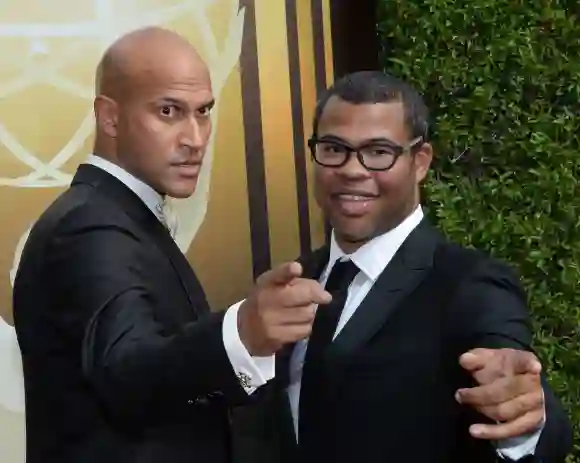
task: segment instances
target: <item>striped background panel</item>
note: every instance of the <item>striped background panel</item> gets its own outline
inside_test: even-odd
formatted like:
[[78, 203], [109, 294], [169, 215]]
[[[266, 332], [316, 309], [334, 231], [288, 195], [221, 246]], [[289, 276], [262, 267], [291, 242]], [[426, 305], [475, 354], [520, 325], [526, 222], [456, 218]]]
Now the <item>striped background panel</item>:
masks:
[[[329, 0], [295, 1], [264, 1], [242, 0], [239, 6], [245, 8], [244, 35], [239, 70], [231, 79], [241, 103], [241, 114], [237, 121], [220, 121], [218, 143], [210, 206], [205, 222], [187, 255], [200, 277], [213, 307], [218, 310], [243, 297], [253, 279], [274, 265], [291, 259], [323, 243], [325, 234], [324, 222], [312, 196], [312, 164], [307, 147], [317, 96], [332, 80], [333, 64]], [[246, 191], [230, 191], [228, 184], [236, 176], [245, 176]], [[238, 207], [247, 214], [247, 222], [235, 211]], [[240, 169], [240, 153], [243, 153], [244, 167]], [[229, 170], [225, 157], [235, 163]], [[225, 93], [222, 98], [237, 98]], [[238, 132], [241, 119], [242, 135]], [[229, 220], [230, 214], [235, 217], [235, 221]]]

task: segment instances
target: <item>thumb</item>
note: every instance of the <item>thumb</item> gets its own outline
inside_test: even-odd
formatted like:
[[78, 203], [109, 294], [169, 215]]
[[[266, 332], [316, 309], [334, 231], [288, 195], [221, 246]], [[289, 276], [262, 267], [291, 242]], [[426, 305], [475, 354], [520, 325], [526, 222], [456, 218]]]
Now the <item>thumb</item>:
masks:
[[262, 282], [268, 285], [285, 285], [289, 283], [294, 279], [300, 277], [302, 273], [302, 267], [300, 263], [296, 262], [287, 262], [276, 267], [270, 271], [266, 275]]

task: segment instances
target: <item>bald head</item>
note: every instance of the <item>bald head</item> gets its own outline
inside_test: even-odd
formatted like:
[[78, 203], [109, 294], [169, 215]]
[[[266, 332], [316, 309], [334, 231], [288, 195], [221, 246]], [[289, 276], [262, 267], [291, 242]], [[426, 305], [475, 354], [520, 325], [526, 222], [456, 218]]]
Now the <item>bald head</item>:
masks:
[[140, 85], [144, 85], [168, 72], [173, 73], [178, 68], [185, 66], [195, 67], [200, 74], [208, 74], [208, 68], [196, 50], [185, 38], [170, 30], [158, 27], [147, 27], [130, 32], [116, 40], [105, 52], [97, 68], [95, 84], [96, 95], [105, 95], [116, 100], [126, 95]]
[[117, 164], [161, 193], [176, 197], [186, 197], [192, 194], [196, 186], [198, 171], [206, 149], [212, 128], [210, 113], [215, 102], [208, 68], [194, 48], [182, 37], [171, 31], [156, 27], [149, 27], [134, 31], [120, 38], [108, 48], [97, 69], [94, 107], [96, 122], [95, 153]]

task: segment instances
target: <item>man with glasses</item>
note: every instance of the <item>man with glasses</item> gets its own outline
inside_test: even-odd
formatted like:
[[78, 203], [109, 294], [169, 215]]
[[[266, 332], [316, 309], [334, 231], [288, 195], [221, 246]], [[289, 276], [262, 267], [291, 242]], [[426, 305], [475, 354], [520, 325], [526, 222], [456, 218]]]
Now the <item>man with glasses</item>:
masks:
[[427, 138], [428, 112], [420, 95], [408, 85], [381, 72], [361, 72], [339, 79], [319, 101], [309, 145], [314, 163], [314, 189], [317, 202], [332, 226], [330, 244], [301, 259], [306, 275], [321, 282], [333, 296], [331, 304], [318, 309], [310, 338], [290, 345], [276, 355], [277, 389], [263, 409], [252, 418], [262, 440], [278, 447], [263, 461], [357, 463], [387, 462], [450, 463], [510, 461], [562, 462], [571, 445], [571, 430], [566, 417], [543, 378], [540, 363], [529, 347], [532, 339], [525, 296], [517, 278], [507, 266], [483, 254], [449, 243], [424, 217], [420, 202], [420, 185], [428, 173], [434, 151]]

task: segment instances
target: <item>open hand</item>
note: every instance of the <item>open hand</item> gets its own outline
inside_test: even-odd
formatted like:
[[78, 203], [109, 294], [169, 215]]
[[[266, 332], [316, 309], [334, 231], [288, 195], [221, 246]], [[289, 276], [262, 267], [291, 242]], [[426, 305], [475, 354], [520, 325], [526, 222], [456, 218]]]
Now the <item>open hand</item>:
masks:
[[487, 417], [499, 423], [497, 424], [475, 424], [470, 427], [470, 432], [475, 438], [494, 440], [499, 440], [522, 435], [537, 430], [545, 418], [544, 397], [541, 382], [541, 364], [535, 355], [530, 352], [508, 349], [475, 349], [462, 355], [460, 359], [461, 366], [470, 373], [480, 386], [457, 390], [456, 398], [461, 404], [470, 405]]

